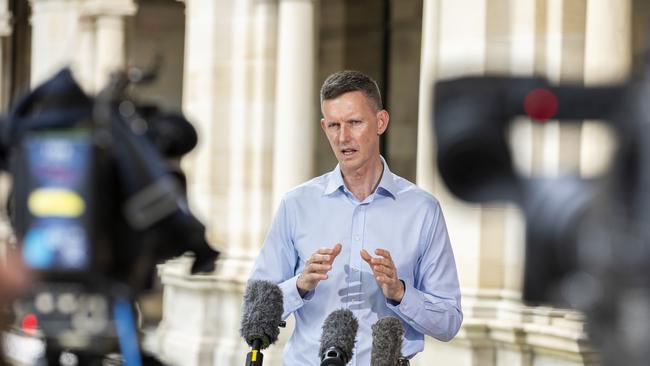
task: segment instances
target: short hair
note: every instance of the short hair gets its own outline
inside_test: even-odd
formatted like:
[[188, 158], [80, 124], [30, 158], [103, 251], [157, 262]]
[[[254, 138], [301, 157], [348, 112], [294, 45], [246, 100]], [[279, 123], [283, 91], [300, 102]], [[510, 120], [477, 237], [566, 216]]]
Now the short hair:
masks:
[[351, 70], [345, 70], [334, 73], [327, 77], [322, 86], [320, 92], [320, 100], [321, 104], [326, 100], [334, 99], [346, 93], [356, 91], [361, 91], [375, 110], [383, 109], [381, 95], [376, 81], [363, 73]]

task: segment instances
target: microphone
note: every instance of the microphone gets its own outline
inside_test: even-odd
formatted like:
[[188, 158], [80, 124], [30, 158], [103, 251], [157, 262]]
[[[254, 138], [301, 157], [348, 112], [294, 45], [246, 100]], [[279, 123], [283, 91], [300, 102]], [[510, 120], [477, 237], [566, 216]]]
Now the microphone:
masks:
[[245, 291], [242, 306], [242, 314], [240, 334], [252, 349], [247, 355], [246, 366], [255, 366], [262, 365], [263, 355], [260, 351], [277, 341], [279, 333], [279, 327], [284, 327], [285, 323], [281, 318], [283, 311], [283, 296], [282, 292], [278, 286], [272, 282], [260, 280], [249, 281]]
[[371, 356], [371, 366], [396, 366], [400, 365], [402, 339], [404, 332], [403, 326], [400, 320], [394, 317], [386, 317], [377, 321], [372, 327], [372, 336], [373, 338]]
[[347, 364], [353, 356], [353, 352], [358, 326], [357, 320], [351, 311], [347, 309], [341, 309], [330, 313], [324, 322], [320, 346], [321, 366], [343, 366]]

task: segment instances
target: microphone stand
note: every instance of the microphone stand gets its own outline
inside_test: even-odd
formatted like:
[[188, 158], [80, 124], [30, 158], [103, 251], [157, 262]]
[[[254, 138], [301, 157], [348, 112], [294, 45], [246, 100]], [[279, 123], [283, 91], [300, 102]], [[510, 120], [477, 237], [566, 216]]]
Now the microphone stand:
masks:
[[[263, 363], [263, 355], [261, 352], [262, 347], [264, 343], [263, 339], [259, 338], [255, 338], [252, 343], [252, 347], [251, 351], [247, 355], [247, 357], [245, 362], [245, 366], [261, 366]], [[280, 321], [278, 325], [279, 328], [286, 328], [286, 321]], [[266, 339], [267, 345], [268, 347], [268, 339]]]
[[262, 346], [262, 339], [255, 339], [252, 345], [252, 349], [247, 355], [245, 366], [261, 366], [263, 363], [263, 355], [260, 350]]

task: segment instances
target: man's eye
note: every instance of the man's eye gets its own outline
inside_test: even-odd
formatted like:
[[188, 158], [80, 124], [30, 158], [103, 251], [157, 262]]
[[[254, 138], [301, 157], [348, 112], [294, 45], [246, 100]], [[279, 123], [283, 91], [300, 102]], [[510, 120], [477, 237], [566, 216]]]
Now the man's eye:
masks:
[[337, 123], [332, 123], [327, 126], [330, 128], [338, 128], [340, 125]]
[[356, 125], [361, 124], [361, 121], [359, 120], [353, 120], [349, 122], [351, 123], [349, 124]]

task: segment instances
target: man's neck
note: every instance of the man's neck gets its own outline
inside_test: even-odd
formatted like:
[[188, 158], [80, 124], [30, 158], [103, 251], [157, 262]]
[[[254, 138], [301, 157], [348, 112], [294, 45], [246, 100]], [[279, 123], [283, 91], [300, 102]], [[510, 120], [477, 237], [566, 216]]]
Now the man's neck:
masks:
[[345, 184], [348, 189], [359, 201], [363, 201], [371, 194], [372, 194], [377, 187], [382, 176], [384, 167], [378, 155], [377, 157], [370, 166], [365, 167], [352, 171], [342, 171], [343, 179]]

